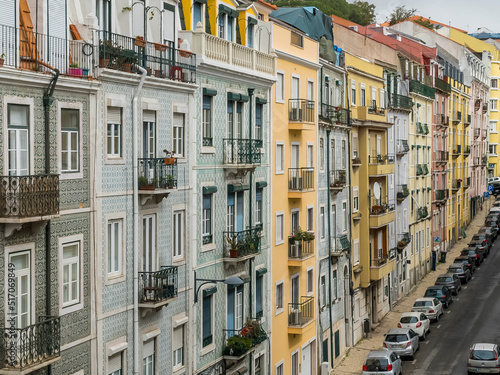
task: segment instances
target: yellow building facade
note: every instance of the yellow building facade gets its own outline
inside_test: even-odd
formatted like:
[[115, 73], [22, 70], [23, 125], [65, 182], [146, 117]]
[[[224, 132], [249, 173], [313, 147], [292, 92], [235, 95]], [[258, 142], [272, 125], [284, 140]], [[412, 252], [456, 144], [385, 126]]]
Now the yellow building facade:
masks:
[[273, 44], [277, 57], [277, 81], [275, 85], [272, 117], [273, 127], [272, 134], [273, 162], [272, 171], [272, 282], [273, 288], [272, 297], [274, 308], [272, 314], [272, 372], [283, 374], [299, 373], [299, 369], [302, 374], [317, 374], [316, 312], [317, 307], [316, 274], [316, 204], [317, 174], [316, 167], [317, 113], [317, 80], [319, 67], [318, 43], [299, 32], [278, 21], [273, 21]]

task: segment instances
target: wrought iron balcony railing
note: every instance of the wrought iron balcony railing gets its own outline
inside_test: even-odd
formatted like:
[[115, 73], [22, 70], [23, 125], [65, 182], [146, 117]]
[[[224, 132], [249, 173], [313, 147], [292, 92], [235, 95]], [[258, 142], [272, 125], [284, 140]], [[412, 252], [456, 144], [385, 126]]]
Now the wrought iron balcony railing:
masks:
[[461, 179], [456, 179], [452, 181], [452, 190], [455, 191], [459, 190], [461, 186], [461, 181], [462, 183]]
[[59, 214], [59, 176], [54, 174], [48, 174], [46, 175], [8, 176], [1, 176], [0, 191], [0, 219], [4, 222], [11, 220], [57, 215]]
[[314, 297], [310, 297], [302, 296], [300, 303], [288, 303], [288, 326], [303, 326], [314, 319]]
[[442, 201], [448, 198], [448, 190], [447, 190], [440, 189], [435, 191], [435, 200], [438, 201]]
[[423, 169], [422, 164], [417, 164], [416, 169], [416, 175], [419, 176], [423, 175]]
[[332, 249], [332, 251], [346, 251], [350, 249], [351, 248], [351, 244], [347, 235], [343, 235], [338, 237], [334, 238]]
[[151, 272], [139, 272], [139, 299], [140, 303], [157, 303], [177, 297], [178, 291], [178, 266], [162, 266], [160, 270]]
[[368, 108], [368, 113], [370, 114], [374, 114], [381, 115], [381, 116], [385, 115], [386, 111], [386, 109], [382, 107], [370, 106]]
[[428, 97], [429, 98], [434, 99], [435, 97], [435, 89], [420, 82], [416, 80], [412, 80], [410, 83], [410, 92]]
[[290, 122], [298, 122], [315, 123], [315, 102], [310, 100], [302, 99], [289, 99], [289, 116], [288, 118]]
[[462, 152], [462, 146], [460, 145], [457, 145], [453, 146], [453, 153], [452, 151], [453, 157], [458, 157]]
[[224, 253], [224, 257], [229, 258], [240, 258], [250, 255], [257, 254], [260, 250], [262, 228], [261, 226], [257, 226], [241, 231], [227, 231], [223, 232]]
[[464, 114], [464, 125], [468, 126], [469, 124], [470, 126], [471, 120], [471, 116], [470, 114], [466, 114], [465, 116]]
[[44, 316], [40, 316], [37, 323], [28, 326], [23, 328], [8, 327], [2, 329], [2, 338], [0, 341], [0, 369], [5, 369], [14, 373], [28, 373], [30, 367], [34, 367], [38, 368], [43, 367], [43, 363], [54, 359], [60, 356], [60, 317]]
[[435, 88], [445, 93], [448, 93], [448, 95], [451, 91], [451, 85], [443, 80], [439, 78], [436, 77], [435, 82]]
[[406, 184], [401, 184], [403, 185], [398, 185], [397, 192], [397, 199], [399, 200], [403, 200], [407, 197], [409, 196], [409, 190]]
[[409, 148], [408, 141], [406, 140], [397, 140], [396, 151], [397, 155], [403, 155], [409, 152]]
[[386, 214], [395, 210], [395, 206], [394, 202], [390, 202], [387, 197], [380, 199], [376, 199], [376, 198], [372, 196], [371, 199], [371, 206], [370, 215], [376, 215], [374, 216]]
[[387, 264], [388, 258], [389, 258], [387, 253], [381, 257], [377, 258], [371, 260], [371, 267], [374, 268], [379, 268]]
[[410, 242], [411, 241], [411, 237], [409, 232], [406, 232], [398, 236], [399, 240], [398, 239], [397, 247], [399, 250], [403, 250]]
[[464, 182], [464, 188], [466, 189], [470, 187], [470, 183], [471, 179], [470, 177], [467, 177]]
[[429, 135], [429, 128], [427, 124], [423, 124], [423, 134], [427, 135], [428, 133]]
[[175, 158], [138, 158], [139, 178], [139, 182], [138, 180], [139, 189], [143, 190], [170, 189], [177, 188], [177, 163]]
[[422, 164], [422, 175], [426, 175], [430, 172], [429, 171], [427, 164]]
[[262, 327], [262, 323], [257, 320], [247, 320], [248, 325], [247, 325], [241, 329], [236, 330], [232, 329], [223, 329], [225, 342], [224, 344], [223, 355], [226, 356], [240, 357], [246, 353], [251, 349], [267, 339], [267, 333]]
[[295, 236], [289, 236], [288, 241], [288, 258], [292, 260], [301, 260], [309, 257], [314, 254], [314, 240], [307, 241], [303, 239], [296, 239]]
[[428, 217], [428, 210], [426, 206], [422, 206], [424, 207], [419, 207], [417, 211], [417, 216], [419, 220], [422, 219], [424, 219]]
[[302, 168], [289, 168], [289, 191], [305, 191], [314, 189], [314, 167], [304, 167]]
[[422, 123], [418, 122], [417, 121], [416, 126], [417, 134], [423, 134], [424, 130], [423, 129]]
[[168, 42], [168, 44], [155, 43], [105, 31], [98, 31], [99, 45], [98, 51], [99, 55], [99, 67], [104, 68], [115, 69], [132, 73], [137, 73], [137, 66], [141, 66], [145, 68], [149, 75], [153, 75], [158, 78], [165, 78], [190, 83], [196, 82], [196, 55], [191, 52], [176, 49], [173, 42]]
[[389, 95], [389, 102], [388, 104], [389, 108], [411, 111], [413, 106], [413, 102], [411, 98], [409, 97], [393, 93]]
[[464, 155], [469, 156], [470, 154], [470, 146], [465, 146], [464, 149]]
[[223, 164], [228, 165], [250, 165], [254, 166], [261, 164], [261, 154], [260, 149], [262, 146], [262, 141], [254, 139], [237, 139], [231, 138], [229, 139], [223, 139]]
[[449, 159], [449, 155], [448, 151], [438, 150], [436, 152], [436, 162], [441, 163], [447, 163]]
[[337, 190], [341, 190], [346, 186], [347, 180], [347, 175], [345, 170], [339, 170], [335, 171], [331, 171], [330, 174], [330, 189]]
[[487, 137], [487, 129], [481, 129], [481, 136], [483, 139]]
[[369, 164], [394, 164], [395, 162], [395, 160], [394, 155], [376, 155], [374, 156], [370, 155], [369, 158]]
[[349, 117], [348, 115], [349, 111], [339, 106], [334, 106], [327, 104], [321, 104], [321, 113], [320, 117], [324, 120], [329, 122], [332, 124], [342, 125], [346, 126], [349, 125]]

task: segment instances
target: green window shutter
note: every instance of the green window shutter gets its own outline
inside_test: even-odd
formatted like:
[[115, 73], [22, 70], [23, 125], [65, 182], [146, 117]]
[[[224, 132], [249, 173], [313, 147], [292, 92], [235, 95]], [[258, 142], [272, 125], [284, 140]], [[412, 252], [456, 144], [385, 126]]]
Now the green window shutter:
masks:
[[203, 194], [213, 194], [217, 192], [217, 187], [215, 186], [206, 186], [208, 187], [203, 187]]
[[203, 88], [203, 95], [210, 96], [216, 96], [217, 94], [217, 90], [205, 88]]
[[256, 24], [258, 23], [257, 20], [251, 17], [248, 17], [247, 20], [248, 24], [258, 25]]
[[240, 100], [238, 101], [244, 102], [248, 102], [249, 100], [249, 96], [247, 95], [241, 94], [240, 96]]
[[211, 34], [211, 27], [209, 13], [208, 6], [205, 6], [205, 31], [206, 33]]
[[193, 0], [193, 3], [196, 3], [207, 4], [207, 0]]
[[185, 20], [184, 9], [183, 11], [182, 1], [179, 1], [178, 5], [179, 11], [179, 15], [181, 24], [181, 28], [182, 30], [186, 30]]
[[230, 101], [240, 101], [240, 94], [229, 92], [227, 94], [227, 100]]
[[256, 100], [256, 104], [267, 104], [267, 100], [266, 99], [257, 97]]
[[267, 187], [267, 182], [265, 181], [258, 181], [260, 182], [256, 182], [256, 188], [258, 189], [262, 188]]
[[203, 291], [203, 298], [207, 297], [216, 293], [217, 291], [217, 287], [215, 286], [208, 288], [204, 290]]
[[239, 22], [238, 18], [235, 19], [236, 23], [236, 43], [241, 45], [242, 44], [241, 39], [241, 34], [240, 29]]
[[230, 193], [238, 192], [240, 191], [249, 190], [249, 185], [247, 184], [229, 184], [227, 188], [229, 194]]
[[267, 268], [261, 268], [257, 270], [256, 271], [256, 277], [262, 276], [263, 275], [267, 273]]

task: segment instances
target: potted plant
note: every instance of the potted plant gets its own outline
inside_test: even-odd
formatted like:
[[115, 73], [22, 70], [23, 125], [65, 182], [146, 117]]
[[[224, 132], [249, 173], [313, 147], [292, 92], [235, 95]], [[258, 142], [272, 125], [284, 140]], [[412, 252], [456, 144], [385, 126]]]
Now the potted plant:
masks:
[[138, 185], [139, 189], [144, 190], [154, 190], [155, 188], [155, 180], [157, 179], [153, 179], [151, 183], [150, 183], [146, 177], [142, 176], [141, 175], [138, 179]]
[[173, 175], [168, 175], [166, 176], [167, 180], [167, 188], [172, 189], [174, 186], [174, 179]]
[[252, 348], [252, 340], [248, 337], [243, 337], [238, 335], [234, 335], [227, 340], [227, 344], [224, 350], [223, 354], [233, 356], [240, 356]]
[[226, 239], [227, 242], [230, 247], [229, 251], [230, 257], [231, 258], [237, 258], [238, 256], [238, 243], [237, 236], [235, 235], [231, 236], [227, 236]]
[[145, 47], [146, 45], [146, 41], [145, 41], [143, 36], [136, 36], [135, 41], [135, 45], [139, 47]]
[[133, 70], [132, 69], [133, 65], [138, 63], [138, 58], [136, 52], [133, 50], [127, 49], [123, 49], [125, 50], [119, 51], [121, 52], [117, 57], [117, 63], [119, 66], [120, 70], [128, 72], [132, 72]]
[[0, 66], [3, 66], [4, 65], [5, 53], [2, 53], [0, 56]]
[[398, 247], [399, 249], [403, 249], [406, 245], [405, 241], [401, 240], [399, 241], [398, 242]]
[[109, 39], [104, 41], [100, 41], [99, 50], [99, 66], [103, 68], [113, 68], [117, 61], [117, 60], [121, 53], [121, 47], [116, 44], [113, 40]]
[[164, 159], [164, 164], [167, 165], [171, 165], [175, 164], [175, 159], [173, 156], [175, 153], [175, 151], [170, 152], [166, 149], [163, 150], [163, 151], [166, 155], [166, 157]]
[[81, 69], [79, 68], [79, 64], [76, 62], [74, 62], [69, 65], [69, 69], [68, 71], [69, 75], [74, 76], [82, 76], [83, 74], [83, 69]]
[[162, 52], [165, 52], [167, 48], [167, 45], [159, 43], [154, 43], [155, 50]]
[[192, 53], [192, 52], [184, 50], [179, 49], [179, 54], [183, 57], [187, 58], [191, 57]]
[[155, 77], [162, 78], [166, 78], [166, 72], [160, 69], [156, 69], [158, 70], [155, 70]]

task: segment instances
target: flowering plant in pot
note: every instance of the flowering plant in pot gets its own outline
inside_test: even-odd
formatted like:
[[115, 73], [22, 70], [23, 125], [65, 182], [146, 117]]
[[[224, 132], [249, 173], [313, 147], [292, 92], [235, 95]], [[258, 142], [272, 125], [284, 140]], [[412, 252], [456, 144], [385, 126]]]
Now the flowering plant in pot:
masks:
[[176, 153], [175, 152], [173, 149], [171, 152], [166, 149], [163, 150], [163, 151], [166, 155], [165, 159], [164, 157], [164, 162], [166, 165], [170, 165], [175, 164], [175, 158], [172, 156]]
[[236, 235], [232, 235], [234, 236], [227, 236], [226, 239], [227, 242], [230, 247], [229, 252], [230, 257], [233, 258], [237, 258], [238, 256], [238, 240]]

